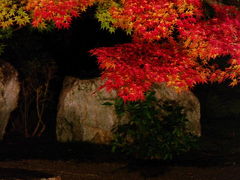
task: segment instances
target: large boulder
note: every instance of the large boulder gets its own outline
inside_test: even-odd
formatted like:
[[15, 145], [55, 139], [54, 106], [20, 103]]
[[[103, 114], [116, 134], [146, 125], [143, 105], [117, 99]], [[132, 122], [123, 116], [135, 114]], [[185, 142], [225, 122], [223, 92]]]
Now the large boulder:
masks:
[[184, 91], [180, 93], [177, 93], [173, 88], [169, 87], [168, 88], [165, 84], [161, 84], [159, 85], [155, 85], [156, 94], [157, 99], [160, 99], [164, 101], [168, 101], [168, 100], [172, 101], [176, 101], [179, 106], [183, 107], [183, 110], [186, 115], [187, 120], [188, 118], [189, 123], [187, 124], [188, 128], [194, 135], [201, 136], [201, 132], [200, 115], [200, 103], [197, 97], [190, 91]]
[[14, 67], [12, 66], [8, 63], [1, 60], [0, 61], [0, 140], [2, 140], [5, 133], [5, 130], [9, 120], [11, 112], [17, 107], [18, 100], [20, 88], [20, 85], [18, 79], [18, 74]]
[[[97, 143], [106, 144], [110, 142], [112, 138], [112, 134], [111, 132], [112, 128], [119, 124], [122, 124], [128, 121], [126, 116], [121, 119], [118, 118], [116, 114], [113, 106], [104, 106], [104, 102], [112, 102], [116, 96], [115, 92], [109, 93], [102, 89], [103, 90], [98, 91], [98, 87], [102, 85], [102, 81], [98, 78], [97, 79], [83, 80], [71, 77], [65, 77], [64, 83], [62, 91], [60, 95], [57, 118], [57, 125], [56, 132], [58, 141], [62, 142], [75, 141], [87, 141]], [[190, 92], [185, 92], [181, 94], [177, 94], [174, 90], [163, 85], [161, 85], [156, 88], [156, 96], [159, 98], [171, 100], [176, 100], [184, 109], [190, 122], [191, 131], [196, 135], [200, 135], [200, 107], [198, 99]]]

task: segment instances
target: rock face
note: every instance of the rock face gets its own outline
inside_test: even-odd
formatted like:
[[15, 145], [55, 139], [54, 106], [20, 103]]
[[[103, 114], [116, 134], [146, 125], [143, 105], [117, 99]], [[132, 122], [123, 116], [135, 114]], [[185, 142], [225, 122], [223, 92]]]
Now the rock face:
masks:
[[[56, 132], [58, 141], [62, 142], [75, 141], [87, 141], [95, 143], [106, 144], [110, 142], [112, 137], [111, 129], [117, 125], [128, 121], [126, 116], [121, 119], [117, 118], [115, 111], [113, 106], [106, 106], [102, 104], [106, 102], [112, 102], [116, 96], [115, 92], [109, 93], [104, 90], [98, 91], [96, 90], [102, 83], [100, 79], [80, 80], [76, 78], [70, 77], [66, 77], [64, 81], [62, 92], [60, 96], [59, 103], [57, 118], [57, 125]], [[190, 127], [195, 135], [200, 135], [200, 106], [198, 100], [191, 92], [187, 92], [180, 95], [176, 94], [173, 90], [163, 85], [156, 88], [157, 92], [155, 96], [171, 100], [175, 100], [179, 102], [179, 104], [183, 106], [187, 114], [187, 118], [191, 121]]]
[[107, 106], [101, 105], [107, 101], [113, 101], [113, 99], [116, 95], [113, 93], [108, 93], [102, 89], [99, 93], [97, 89], [100, 85], [101, 81], [99, 79], [85, 80], [81, 80], [70, 77], [65, 78], [62, 92], [60, 96], [57, 118], [57, 129], [56, 127], [58, 141], [62, 142], [73, 141], [88, 141], [96, 143], [103, 143], [111, 141], [111, 130], [114, 126], [119, 121], [112, 106]]
[[20, 87], [18, 79], [18, 74], [17, 72], [10, 64], [0, 60], [0, 140], [2, 140], [5, 133], [5, 130], [11, 113], [17, 106], [18, 99], [19, 95]]
[[180, 93], [176, 93], [176, 91], [172, 88], [165, 86], [167, 85], [162, 84], [161, 85], [157, 85], [155, 86], [156, 94], [157, 99], [162, 99], [163, 101], [168, 100], [173, 100], [177, 102], [177, 104], [178, 104], [183, 107], [183, 110], [186, 115], [186, 117], [189, 121], [188, 126], [188, 128], [194, 135], [201, 136], [201, 132], [200, 115], [200, 104], [198, 98], [190, 91], [185, 91]]

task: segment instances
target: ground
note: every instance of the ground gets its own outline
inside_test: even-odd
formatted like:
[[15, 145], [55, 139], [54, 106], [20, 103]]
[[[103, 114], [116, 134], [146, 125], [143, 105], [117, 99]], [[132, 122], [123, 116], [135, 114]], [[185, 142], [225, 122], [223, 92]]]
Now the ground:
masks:
[[0, 144], [0, 180], [4, 179], [33, 180], [33, 177], [43, 177], [60, 176], [62, 180], [142, 180], [146, 179], [153, 180], [240, 180], [240, 128], [238, 121], [224, 120], [218, 120], [209, 121], [205, 128], [203, 125], [204, 133], [200, 140], [200, 146], [199, 150], [193, 151], [181, 156], [170, 162], [142, 160], [138, 160], [126, 157], [121, 154], [115, 154], [111, 153], [110, 148], [105, 146], [97, 146], [92, 144], [82, 143], [63, 144], [49, 141], [39, 142], [35, 140], [31, 141], [20, 141], [12, 143], [7, 142]]
[[205, 167], [187, 166], [171, 166], [167, 167], [156, 164], [153, 166], [144, 166], [128, 167], [128, 163], [120, 162], [115, 163], [113, 162], [85, 162], [63, 161], [42, 160], [30, 159], [29, 160], [9, 161], [0, 163], [0, 167], [9, 168], [14, 174], [16, 171], [16, 169], [22, 169], [30, 171], [28, 172], [36, 171], [61, 176], [62, 180], [98, 180], [102, 179], [107, 180], [140, 180], [149, 179], [153, 180], [157, 179], [162, 180], [239, 180], [240, 174], [240, 166], [209, 166]]

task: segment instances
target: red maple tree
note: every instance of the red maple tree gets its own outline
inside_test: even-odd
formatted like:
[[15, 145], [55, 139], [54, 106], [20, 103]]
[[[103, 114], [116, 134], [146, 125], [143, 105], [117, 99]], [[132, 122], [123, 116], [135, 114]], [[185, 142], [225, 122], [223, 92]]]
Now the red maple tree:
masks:
[[[116, 90], [119, 96], [126, 101], [131, 101], [144, 99], [144, 93], [151, 88], [154, 83], [160, 83], [165, 82], [179, 91], [188, 89], [199, 83], [214, 82], [221, 82], [227, 79], [231, 80], [230, 85], [236, 85], [240, 79], [240, 11], [236, 6], [226, 5], [214, 1], [200, 0], [93, 0], [26, 0], [26, 9], [31, 15], [33, 27], [45, 27], [48, 22], [53, 22], [57, 28], [69, 28], [72, 18], [77, 16], [88, 7], [96, 4], [102, 8], [102, 12], [101, 21], [109, 26], [126, 30], [132, 37], [132, 43], [120, 44], [113, 47], [107, 47], [97, 48], [90, 51], [92, 54], [97, 56], [99, 65], [102, 70], [102, 77], [105, 81], [104, 87], [108, 90]], [[229, 56], [228, 62], [221, 66], [219, 62], [223, 56]]]
[[[109, 90], [115, 89], [123, 99], [132, 101], [140, 99], [144, 99], [144, 93], [155, 83], [166, 82], [168, 86], [173, 86], [179, 91], [191, 88], [198, 83], [213, 82], [221, 82], [227, 79], [233, 80], [230, 85], [234, 85], [239, 82], [240, 64], [240, 12], [236, 7], [215, 3], [211, 4], [213, 13], [212, 17], [208, 17], [205, 11], [203, 2], [199, 0], [167, 0], [163, 1], [151, 0], [126, 0], [120, 9], [116, 8], [110, 9], [113, 15], [118, 21], [113, 25], [126, 29], [132, 29], [133, 42], [129, 44], [116, 45], [115, 47], [98, 48], [91, 51], [98, 59], [100, 66], [104, 71], [102, 77], [107, 80], [104, 86]], [[220, 67], [216, 59], [220, 56], [231, 56], [225, 67]]]

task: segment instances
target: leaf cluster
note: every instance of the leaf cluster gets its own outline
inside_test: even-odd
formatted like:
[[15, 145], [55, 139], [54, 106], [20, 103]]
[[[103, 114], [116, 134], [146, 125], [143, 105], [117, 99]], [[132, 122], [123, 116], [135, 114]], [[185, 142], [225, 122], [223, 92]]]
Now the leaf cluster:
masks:
[[114, 19], [109, 11], [110, 8], [114, 6], [115, 6], [119, 5], [115, 2], [111, 0], [110, 0], [108, 1], [107, 1], [103, 3], [98, 3], [97, 8], [95, 15], [95, 16], [101, 24], [101, 28], [107, 30], [111, 33], [115, 32], [116, 28], [112, 25], [115, 23], [116, 23], [116, 19]]
[[[73, 19], [77, 17], [89, 7], [96, 6], [96, 12], [95, 16], [101, 24], [101, 29], [106, 29], [112, 33], [118, 28], [126, 31], [126, 33], [131, 34], [132, 42], [115, 46], [115, 47], [98, 48], [89, 52], [96, 56], [100, 67], [103, 71], [102, 78], [106, 80], [103, 86], [108, 90], [116, 90], [119, 96], [126, 101], [132, 101], [144, 99], [144, 93], [151, 88], [154, 83], [160, 83], [164, 82], [173, 87], [178, 91], [186, 90], [199, 83], [214, 82], [222, 82], [226, 80], [230, 80], [230, 85], [234, 86], [240, 82], [240, 13], [239, 8], [210, 0], [112, 0], [25, 0], [21, 1], [17, 0], [1, 0], [0, 7], [0, 28], [5, 28], [25, 25], [31, 21], [32, 26], [42, 29], [51, 29], [53, 26], [59, 29], [64, 28], [69, 28]], [[224, 69], [220, 67], [217, 58], [226, 56], [230, 57]]]
[[[126, 101], [132, 101], [144, 99], [143, 94], [155, 83], [160, 83], [164, 82], [173, 87], [178, 91], [186, 90], [200, 83], [212, 82], [216, 82], [220, 83], [229, 79], [232, 87], [240, 82], [240, 55], [239, 51], [240, 43], [240, 12], [237, 7], [222, 4], [206, 0], [165, 0], [161, 1], [151, 0], [142, 1], [136, 0], [122, 0], [119, 6], [112, 6], [104, 11], [109, 12], [114, 21], [107, 23], [110, 18], [101, 18], [101, 23], [109, 29], [109, 24], [116, 28], [121, 28], [127, 32], [131, 32], [132, 38], [132, 43], [123, 44], [112, 47], [99, 48], [90, 51], [93, 55], [97, 56], [99, 65], [103, 72], [102, 77], [106, 80], [104, 86], [108, 90], [116, 90], [119, 96]], [[230, 56], [224, 69], [218, 61], [221, 57]]]
[[0, 7], [0, 28], [7, 28], [13, 26], [24, 26], [29, 23], [30, 23], [30, 18], [28, 13], [24, 10], [24, 6], [17, 1], [15, 0], [1, 0]]

